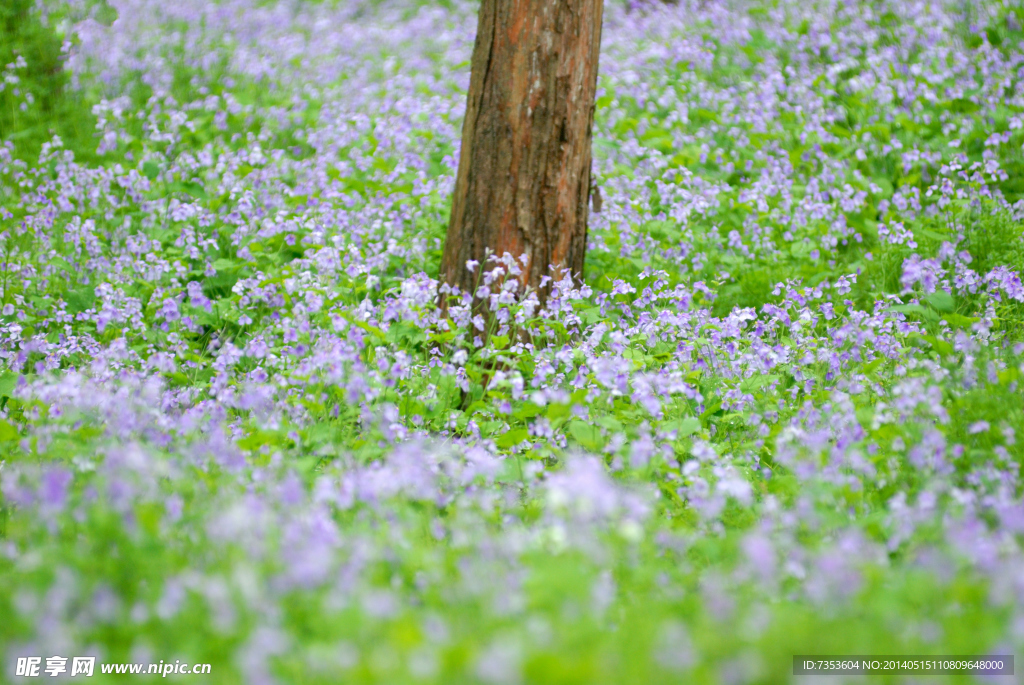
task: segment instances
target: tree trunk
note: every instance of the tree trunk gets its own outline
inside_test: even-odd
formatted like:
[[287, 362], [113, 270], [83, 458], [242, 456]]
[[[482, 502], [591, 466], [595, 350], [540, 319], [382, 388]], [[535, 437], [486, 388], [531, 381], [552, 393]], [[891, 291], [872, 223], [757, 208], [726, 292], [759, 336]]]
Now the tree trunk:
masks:
[[470, 292], [479, 284], [479, 268], [475, 274], [465, 266], [472, 259], [486, 267], [485, 254], [527, 256], [518, 282], [535, 290], [543, 303], [551, 284], [541, 287], [542, 277], [549, 274], [549, 266], [568, 270], [581, 281], [586, 243], [591, 161], [591, 140], [604, 0], [481, 0], [457, 178], [440, 276], [441, 280]]

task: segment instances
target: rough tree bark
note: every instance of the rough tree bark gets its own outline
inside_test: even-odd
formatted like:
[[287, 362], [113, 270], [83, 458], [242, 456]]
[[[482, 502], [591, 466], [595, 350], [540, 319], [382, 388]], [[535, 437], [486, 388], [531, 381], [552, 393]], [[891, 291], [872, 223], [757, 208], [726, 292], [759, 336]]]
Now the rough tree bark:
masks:
[[570, 269], [575, 278], [582, 278], [590, 191], [591, 139], [604, 0], [481, 0], [455, 192], [441, 268], [441, 280], [471, 292], [479, 279], [465, 267], [470, 259], [485, 265], [485, 252], [528, 256], [519, 284], [532, 287], [543, 302], [551, 287], [539, 285], [551, 266]]

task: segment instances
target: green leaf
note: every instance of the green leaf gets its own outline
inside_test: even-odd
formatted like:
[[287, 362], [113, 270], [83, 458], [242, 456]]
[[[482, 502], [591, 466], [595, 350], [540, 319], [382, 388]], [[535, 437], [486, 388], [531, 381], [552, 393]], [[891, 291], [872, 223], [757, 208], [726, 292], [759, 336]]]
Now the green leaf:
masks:
[[9, 442], [18, 439], [20, 436], [16, 428], [6, 420], [0, 419], [0, 442]]
[[70, 291], [65, 294], [65, 299], [67, 303], [67, 308], [69, 313], [74, 314], [84, 311], [92, 307], [96, 299], [95, 290], [94, 286], [88, 285]]
[[759, 374], [743, 380], [741, 384], [741, 388], [746, 391], [760, 390], [762, 388], [774, 382], [779, 380], [780, 376], [773, 374], [769, 375]]
[[251, 434], [236, 441], [236, 445], [242, 450], [255, 451], [264, 445], [273, 447], [286, 444], [287, 438], [278, 431], [267, 431], [254, 429]]
[[592, 451], [598, 451], [603, 445], [603, 438], [598, 427], [580, 420], [574, 420], [568, 425], [569, 433], [583, 448]]
[[543, 408], [531, 402], [525, 402], [514, 409], [513, 415], [516, 419], [525, 420], [536, 416], [542, 412]]
[[815, 246], [809, 241], [799, 240], [790, 244], [790, 254], [795, 258], [800, 259], [804, 259], [808, 257]]
[[200, 184], [194, 181], [191, 181], [186, 183], [182, 184], [182, 190], [186, 192], [194, 198], [204, 200], [208, 199], [208, 195], [204, 187]]
[[920, 229], [916, 232], [923, 236], [939, 242], [947, 240], [947, 236], [941, 234], [931, 230], [927, 229]]
[[588, 324], [594, 324], [601, 320], [602, 318], [599, 307], [592, 307], [581, 310], [580, 315], [584, 322]]
[[319, 464], [321, 460], [320, 456], [312, 455], [305, 455], [307, 456], [300, 457], [293, 462], [298, 472], [304, 476], [307, 476], [312, 473]]
[[952, 312], [955, 307], [955, 303], [953, 297], [947, 293], [941, 290], [925, 297], [926, 300], [932, 307], [941, 312]]
[[867, 375], [873, 373], [886, 362], [885, 358], [879, 357], [871, 361], [864, 365], [862, 372]]
[[529, 439], [529, 433], [528, 429], [524, 427], [513, 429], [500, 436], [495, 440], [495, 444], [500, 448], [507, 449]]
[[965, 329], [969, 328], [979, 320], [973, 317], [968, 317], [955, 313], [949, 313], [942, 316], [943, 320], [947, 322], [953, 328]]
[[722, 402], [720, 397], [713, 396], [707, 400], [705, 411], [701, 414], [700, 418], [702, 422], [709, 421], [711, 417], [721, 410]]
[[11, 370], [0, 375], [0, 396], [7, 397], [11, 397], [21, 375]]
[[914, 313], [924, 315], [928, 310], [922, 306], [918, 305], [908, 304], [906, 305], [895, 305], [889, 308], [889, 311], [894, 312], [907, 314]]
[[552, 403], [547, 406], [545, 415], [548, 419], [553, 421], [569, 415], [571, 408], [569, 404], [557, 403]]
[[621, 432], [624, 428], [622, 422], [611, 416], [602, 416], [595, 422], [601, 426], [612, 432]]
[[948, 342], [932, 335], [921, 336], [941, 355], [946, 356], [953, 354], [954, 350], [953, 346]]
[[118, 18], [118, 13], [116, 9], [104, 1], [100, 1], [93, 15], [93, 19], [98, 23], [104, 26], [110, 27]]
[[[887, 178], [879, 176], [872, 179], [873, 182], [881, 189], [883, 197], [890, 197], [893, 193], [894, 190], [892, 182]], [[886, 128], [885, 132], [886, 138], [891, 135]]]
[[356, 326], [373, 335], [382, 341], [386, 341], [386, 334], [378, 327], [357, 319], [347, 312], [344, 311], [339, 314], [344, 319]]
[[693, 416], [674, 421], [666, 422], [665, 428], [669, 430], [675, 430], [679, 438], [685, 437], [693, 434], [699, 431], [701, 426], [700, 420]]

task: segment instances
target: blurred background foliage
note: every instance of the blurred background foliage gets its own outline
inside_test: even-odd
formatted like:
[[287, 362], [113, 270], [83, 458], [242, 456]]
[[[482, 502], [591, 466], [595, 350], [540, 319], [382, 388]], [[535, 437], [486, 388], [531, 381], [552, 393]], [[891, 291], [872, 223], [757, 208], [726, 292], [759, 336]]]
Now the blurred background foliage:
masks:
[[73, 89], [65, 65], [67, 51], [74, 39], [62, 30], [71, 23], [87, 17], [109, 26], [117, 16], [113, 8], [101, 1], [61, 3], [41, 7], [35, 0], [3, 0], [0, 6], [0, 138], [14, 144], [14, 156], [24, 160], [34, 160], [45, 143], [58, 136], [67, 150], [71, 150], [80, 161], [96, 160], [95, 118], [92, 113], [93, 100], [86, 91]]

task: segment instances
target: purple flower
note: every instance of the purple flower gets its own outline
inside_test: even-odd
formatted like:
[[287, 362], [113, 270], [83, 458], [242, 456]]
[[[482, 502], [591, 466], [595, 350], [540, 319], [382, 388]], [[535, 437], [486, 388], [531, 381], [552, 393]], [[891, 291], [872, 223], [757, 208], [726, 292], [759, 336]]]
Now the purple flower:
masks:
[[39, 490], [39, 499], [41, 504], [48, 509], [59, 511], [64, 508], [66, 501], [69, 487], [73, 478], [73, 473], [60, 467], [47, 469], [43, 474]]

